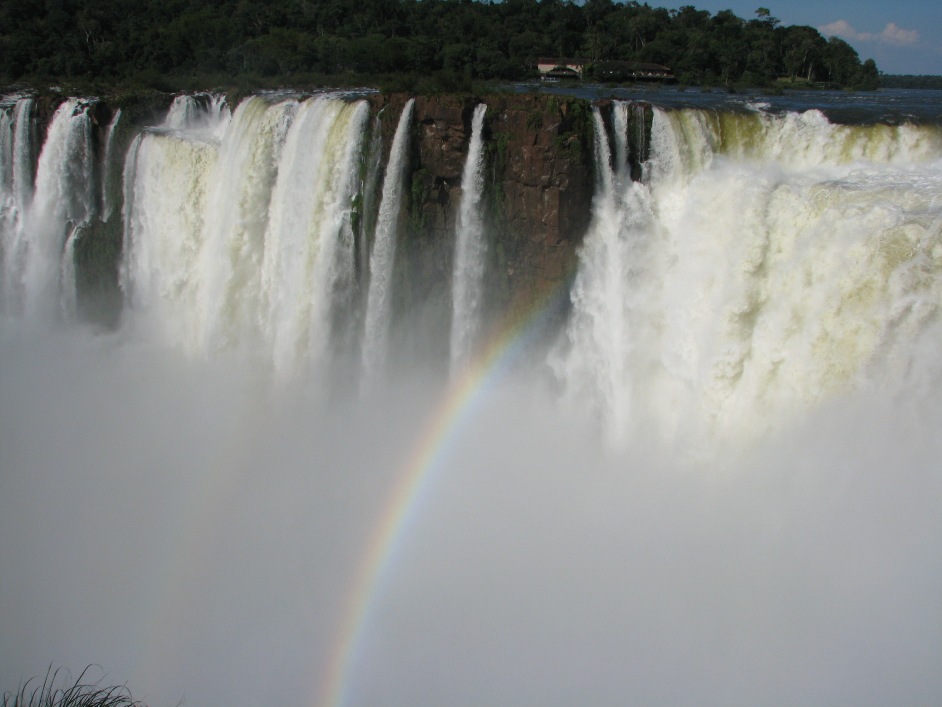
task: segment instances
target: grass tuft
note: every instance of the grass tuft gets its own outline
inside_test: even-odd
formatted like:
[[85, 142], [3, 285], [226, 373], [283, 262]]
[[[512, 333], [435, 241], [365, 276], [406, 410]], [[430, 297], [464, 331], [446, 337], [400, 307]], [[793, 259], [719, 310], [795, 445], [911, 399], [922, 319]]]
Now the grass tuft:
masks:
[[38, 677], [29, 678], [16, 692], [4, 692], [0, 707], [145, 707], [143, 703], [133, 700], [126, 685], [114, 686], [103, 686], [86, 680], [86, 675], [92, 666], [88, 666], [74, 681], [69, 672], [59, 668], [55, 670], [50, 666], [41, 684]]

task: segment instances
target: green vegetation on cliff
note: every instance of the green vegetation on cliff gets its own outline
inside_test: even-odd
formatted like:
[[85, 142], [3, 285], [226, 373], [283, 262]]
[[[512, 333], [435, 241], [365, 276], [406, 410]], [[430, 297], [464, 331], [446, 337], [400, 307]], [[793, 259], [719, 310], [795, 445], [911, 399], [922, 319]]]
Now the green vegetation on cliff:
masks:
[[762, 7], [753, 19], [745, 20], [726, 10], [713, 15], [689, 5], [677, 10], [654, 8], [645, 3], [587, 0], [579, 6], [570, 0], [505, 0], [499, 3], [462, 0], [287, 0], [276, 4], [263, 0], [208, 0], [196, 4], [187, 0], [5, 0], [0, 5], [0, 82], [80, 81], [133, 82], [165, 90], [219, 84], [331, 83], [337, 85], [380, 80], [405, 89], [429, 90], [429, 77], [443, 90], [463, 89], [476, 79], [517, 80], [533, 76], [537, 57], [577, 57], [587, 62], [648, 62], [670, 66], [681, 83], [710, 85], [767, 84], [784, 77], [794, 81], [876, 89], [879, 75], [873, 60], [861, 63], [855, 50], [838, 38], [825, 39], [813, 27], [783, 26]]

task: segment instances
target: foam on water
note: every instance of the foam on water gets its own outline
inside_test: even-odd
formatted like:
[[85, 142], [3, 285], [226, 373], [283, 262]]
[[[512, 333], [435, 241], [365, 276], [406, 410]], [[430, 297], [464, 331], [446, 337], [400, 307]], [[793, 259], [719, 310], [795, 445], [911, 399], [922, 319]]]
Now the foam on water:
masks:
[[[607, 174], [596, 201], [593, 225], [585, 243], [574, 298], [576, 310], [569, 332], [570, 352], [561, 373], [573, 388], [592, 392], [614, 438], [622, 438], [628, 429], [642, 427], [672, 440], [740, 440], [762, 434], [779, 422], [835, 394], [864, 386], [903, 385], [920, 348], [914, 340], [936, 337], [942, 278], [942, 165], [938, 130], [908, 126], [833, 126], [819, 113], [756, 116], [655, 109], [646, 179], [613, 194], [614, 175]], [[597, 114], [599, 149], [608, 150]]]

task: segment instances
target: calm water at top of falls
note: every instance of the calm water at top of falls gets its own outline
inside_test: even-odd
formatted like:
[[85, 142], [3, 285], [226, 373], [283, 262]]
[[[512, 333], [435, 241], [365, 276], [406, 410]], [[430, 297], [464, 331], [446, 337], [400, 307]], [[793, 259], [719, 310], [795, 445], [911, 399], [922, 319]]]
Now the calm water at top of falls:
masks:
[[744, 90], [738, 93], [729, 93], [723, 89], [703, 89], [696, 87], [659, 86], [623, 88], [591, 84], [563, 86], [552, 85], [518, 84], [514, 88], [523, 92], [535, 91], [560, 95], [568, 95], [591, 100], [606, 98], [650, 102], [655, 105], [672, 108], [699, 108], [736, 111], [761, 110], [777, 113], [791, 111], [821, 110], [834, 122], [861, 124], [880, 122], [900, 123], [908, 120], [928, 124], [942, 124], [942, 90], [916, 89], [882, 89], [870, 92], [832, 91], [819, 90], [787, 91], [778, 96], [762, 90]]

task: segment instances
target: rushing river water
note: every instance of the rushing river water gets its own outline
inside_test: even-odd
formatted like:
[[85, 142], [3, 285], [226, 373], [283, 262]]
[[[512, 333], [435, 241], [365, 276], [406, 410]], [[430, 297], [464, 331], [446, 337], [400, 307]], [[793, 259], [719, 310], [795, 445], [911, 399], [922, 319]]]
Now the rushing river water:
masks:
[[737, 93], [730, 93], [723, 89], [708, 89], [659, 85], [626, 88], [587, 84], [562, 85], [554, 84], [516, 84], [513, 89], [524, 92], [538, 91], [595, 100], [605, 98], [633, 101], [645, 101], [664, 107], [683, 109], [692, 108], [738, 112], [759, 110], [777, 113], [819, 110], [835, 122], [858, 124], [914, 122], [939, 125], [942, 121], [942, 90], [904, 89], [883, 89], [872, 92], [810, 90], [777, 92], [760, 90], [747, 90]]
[[[942, 96], [941, 92], [815, 93], [765, 97], [665, 90], [583, 89], [586, 97], [615, 100], [593, 110], [597, 185], [566, 321], [552, 341], [532, 336], [541, 308], [472, 346], [470, 324], [451, 360], [400, 361], [387, 346], [390, 259], [394, 257], [413, 104], [404, 109], [383, 175], [375, 164], [366, 103], [351, 95], [251, 97], [232, 107], [213, 97], [179, 98], [164, 121], [138, 133], [109, 178], [91, 162], [88, 104], [76, 98], [63, 105], [41, 142], [29, 138], [30, 97], [7, 97], [0, 113], [3, 271], [0, 334], [0, 690], [60, 664], [78, 672], [93, 663], [150, 705], [931, 704], [942, 698], [942, 437]], [[123, 311], [119, 327], [107, 330], [77, 321], [70, 243], [111, 209], [100, 188], [120, 180]], [[349, 205], [375, 179], [372, 253], [357, 255], [358, 224]], [[629, 126], [635, 109], [650, 116], [641, 179], [631, 180]], [[454, 267], [456, 293], [479, 287], [481, 263]], [[473, 196], [480, 169], [472, 163], [464, 190]], [[486, 227], [465, 213], [464, 231]]]

